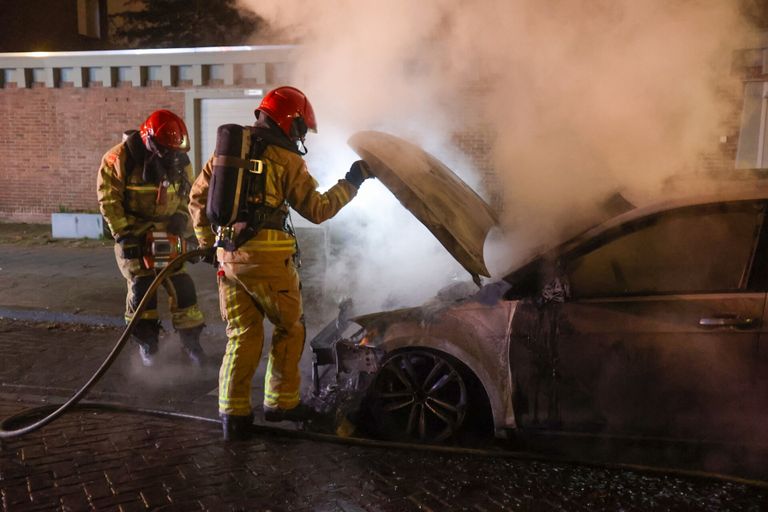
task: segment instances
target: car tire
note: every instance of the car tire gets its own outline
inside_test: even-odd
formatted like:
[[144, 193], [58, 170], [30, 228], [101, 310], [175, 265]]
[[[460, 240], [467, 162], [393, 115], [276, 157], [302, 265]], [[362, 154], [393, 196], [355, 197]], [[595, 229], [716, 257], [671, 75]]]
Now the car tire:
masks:
[[424, 350], [409, 350], [394, 353], [384, 361], [368, 390], [364, 405], [369, 429], [379, 437], [391, 440], [425, 443], [440, 443], [456, 436], [464, 426], [468, 402], [467, 384], [460, 370], [460, 364], [449, 356]]

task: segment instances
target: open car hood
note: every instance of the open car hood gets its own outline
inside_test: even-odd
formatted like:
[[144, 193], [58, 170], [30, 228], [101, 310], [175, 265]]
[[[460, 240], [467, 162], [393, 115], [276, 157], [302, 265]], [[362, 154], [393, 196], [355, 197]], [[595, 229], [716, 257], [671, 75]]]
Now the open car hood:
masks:
[[424, 224], [457, 261], [479, 282], [478, 275], [489, 276], [483, 257], [483, 247], [488, 231], [499, 222], [494, 213], [485, 201], [439, 160], [416, 145], [393, 135], [375, 131], [360, 131], [351, 137], [347, 143], [370, 165], [372, 172], [420, 222]]

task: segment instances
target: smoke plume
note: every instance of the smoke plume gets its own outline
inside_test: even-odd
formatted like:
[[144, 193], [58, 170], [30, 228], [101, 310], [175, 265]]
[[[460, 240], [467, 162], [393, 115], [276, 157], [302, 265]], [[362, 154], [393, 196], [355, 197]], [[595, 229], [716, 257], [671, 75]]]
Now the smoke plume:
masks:
[[[500, 211], [505, 235], [494, 249], [492, 269], [497, 275], [537, 246], [559, 241], [565, 226], [588, 220], [601, 200], [617, 190], [641, 200], [657, 195], [666, 177], [696, 170], [703, 152], [716, 150], [725, 118], [734, 107], [726, 100], [739, 85], [730, 72], [732, 50], [742, 47], [747, 29], [734, 1], [710, 0], [434, 0], [428, 2], [356, 0], [241, 0], [242, 4], [269, 20], [279, 41], [301, 44], [291, 83], [308, 93], [318, 117], [319, 135], [310, 135], [308, 165], [323, 187], [334, 183], [357, 157], [346, 145], [346, 138], [362, 129], [380, 129], [417, 143], [440, 158]], [[335, 236], [347, 242], [336, 255], [333, 283], [354, 283], [358, 289], [346, 290], [371, 308], [420, 302], [452, 279], [465, 279], [467, 274], [379, 182], [367, 181], [358, 196], [332, 223]], [[478, 134], [490, 141], [487, 159], [469, 159], [457, 146], [456, 133]]]

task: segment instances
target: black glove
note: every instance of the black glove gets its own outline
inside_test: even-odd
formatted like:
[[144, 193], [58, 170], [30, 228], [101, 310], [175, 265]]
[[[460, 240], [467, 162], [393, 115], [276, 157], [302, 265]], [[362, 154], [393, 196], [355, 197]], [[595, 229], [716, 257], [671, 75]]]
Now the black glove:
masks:
[[187, 227], [188, 221], [187, 216], [181, 213], [174, 213], [168, 220], [166, 229], [170, 233], [176, 235], [182, 235]]
[[217, 254], [217, 250], [215, 249], [211, 249], [211, 250], [201, 257], [201, 261], [208, 263], [215, 267], [218, 267], [218, 262], [216, 254]]
[[213, 249], [201, 255], [188, 259], [188, 262], [192, 264], [196, 264], [200, 262], [204, 262], [218, 268], [218, 261], [216, 255], [216, 249]]
[[368, 164], [363, 160], [358, 160], [351, 165], [350, 170], [346, 174], [344, 178], [358, 189], [364, 180], [372, 176]]
[[125, 235], [118, 238], [117, 241], [121, 248], [122, 254], [122, 258], [127, 259], [137, 259], [141, 257], [141, 240], [137, 237], [133, 235]]

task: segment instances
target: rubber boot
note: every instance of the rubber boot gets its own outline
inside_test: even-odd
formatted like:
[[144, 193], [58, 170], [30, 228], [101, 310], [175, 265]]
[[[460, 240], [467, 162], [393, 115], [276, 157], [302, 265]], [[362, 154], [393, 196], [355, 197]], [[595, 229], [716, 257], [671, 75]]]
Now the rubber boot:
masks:
[[206, 362], [206, 355], [199, 342], [200, 336], [204, 326], [199, 326], [194, 328], [184, 329], [179, 329], [180, 340], [183, 346], [183, 350], [193, 364], [198, 367], [203, 367]]
[[155, 356], [158, 350], [158, 343], [160, 327], [159, 322], [155, 320], [141, 319], [136, 324], [132, 332], [132, 338], [139, 346], [139, 352], [142, 362], [145, 367], [150, 367], [154, 365], [155, 361]]
[[274, 408], [264, 405], [264, 419], [270, 422], [291, 421], [298, 422], [312, 420], [318, 417], [317, 411], [308, 405], [300, 402], [296, 407], [289, 409]]
[[249, 439], [252, 435], [253, 417], [252, 415], [245, 416], [222, 414], [220, 416], [222, 425], [223, 439], [225, 442], [244, 441]]
[[150, 367], [154, 365], [155, 361], [155, 355], [158, 349], [156, 344], [153, 345], [141, 343], [139, 345], [139, 351], [143, 366]]

